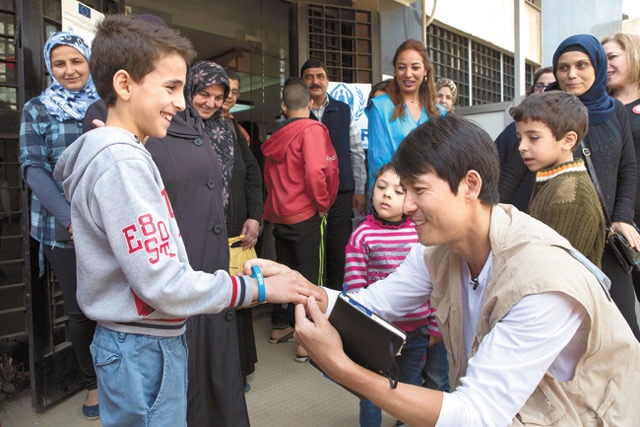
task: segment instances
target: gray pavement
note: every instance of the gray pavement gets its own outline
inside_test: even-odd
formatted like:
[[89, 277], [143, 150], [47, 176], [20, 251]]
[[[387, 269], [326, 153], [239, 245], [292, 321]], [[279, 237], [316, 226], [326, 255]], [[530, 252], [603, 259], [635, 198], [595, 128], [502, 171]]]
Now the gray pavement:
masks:
[[[309, 427], [344, 426], [358, 426], [359, 407], [357, 398], [337, 385], [324, 378], [318, 371], [307, 363], [302, 364], [293, 361], [296, 343], [276, 344], [267, 343], [270, 330], [270, 317], [254, 318], [254, 324], [259, 361], [256, 367], [256, 372], [247, 378], [253, 388], [246, 395], [247, 403], [252, 427], [299, 426]], [[45, 426], [82, 427], [101, 427], [100, 421], [86, 421], [80, 411], [85, 394], [83, 390], [39, 415], [31, 406], [30, 392], [25, 392], [17, 399], [3, 403], [0, 409], [0, 427]], [[389, 415], [383, 413], [383, 425], [391, 426], [395, 420]]]

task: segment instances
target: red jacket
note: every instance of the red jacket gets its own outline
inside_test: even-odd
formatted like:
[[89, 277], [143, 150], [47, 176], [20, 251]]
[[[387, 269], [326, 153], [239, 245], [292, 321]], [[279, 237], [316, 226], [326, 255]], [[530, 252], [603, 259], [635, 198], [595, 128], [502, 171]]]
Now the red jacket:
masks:
[[327, 212], [335, 200], [339, 184], [339, 176], [337, 156], [332, 144], [326, 126], [315, 120], [302, 118], [293, 120], [282, 127], [260, 146], [265, 156], [264, 175], [267, 193], [263, 217], [270, 222], [280, 224], [294, 224], [309, 219], [318, 212]]

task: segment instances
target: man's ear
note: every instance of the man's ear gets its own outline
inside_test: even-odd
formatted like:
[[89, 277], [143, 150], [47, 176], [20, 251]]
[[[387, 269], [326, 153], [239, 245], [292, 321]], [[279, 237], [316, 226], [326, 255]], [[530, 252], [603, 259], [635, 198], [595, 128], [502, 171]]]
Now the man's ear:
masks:
[[472, 169], [468, 171], [463, 179], [463, 183], [465, 184], [466, 188], [466, 194], [465, 196], [467, 199], [474, 200], [479, 198], [479, 195], [482, 188], [482, 178], [479, 173], [475, 170]]
[[127, 71], [121, 69], [116, 72], [113, 77], [112, 81], [114, 89], [118, 98], [127, 101], [130, 99], [131, 93], [131, 86], [132, 80], [130, 76]]
[[284, 102], [281, 103], [281, 108], [284, 114], [288, 117], [288, 113], [287, 108]]
[[577, 136], [576, 132], [572, 131], [569, 131], [564, 137], [562, 143], [562, 149], [568, 151], [574, 151], [574, 149], [575, 145], [579, 143], [579, 141], [577, 141]]

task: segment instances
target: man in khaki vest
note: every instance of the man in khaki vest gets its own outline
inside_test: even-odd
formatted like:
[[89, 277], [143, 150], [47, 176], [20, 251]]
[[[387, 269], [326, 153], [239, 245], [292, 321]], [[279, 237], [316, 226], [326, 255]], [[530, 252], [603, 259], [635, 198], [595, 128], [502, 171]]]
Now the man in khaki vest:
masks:
[[[403, 384], [392, 390], [387, 379], [355, 364], [344, 354], [339, 336], [322, 312], [330, 312], [337, 295], [328, 289], [322, 303], [310, 298], [305, 306], [296, 306], [296, 336], [315, 362], [333, 379], [369, 399], [389, 413], [412, 426], [631, 426], [640, 422], [640, 406], [636, 401], [640, 393], [640, 345], [607, 293], [608, 279], [552, 229], [508, 205], [498, 205], [498, 157], [492, 140], [480, 127], [456, 115], [428, 120], [404, 140], [392, 161], [406, 188], [405, 209], [414, 222], [422, 245], [417, 245], [397, 271], [353, 297], [389, 322], [417, 308], [429, 296], [437, 309], [438, 322], [449, 354], [451, 383], [455, 391], [446, 393]], [[259, 260], [269, 275], [283, 267]]]

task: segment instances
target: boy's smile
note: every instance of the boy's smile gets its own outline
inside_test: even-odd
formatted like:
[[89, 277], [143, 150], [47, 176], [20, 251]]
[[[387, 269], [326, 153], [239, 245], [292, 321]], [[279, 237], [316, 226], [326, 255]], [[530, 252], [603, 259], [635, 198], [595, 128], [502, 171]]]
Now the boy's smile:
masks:
[[186, 63], [183, 57], [177, 53], [172, 53], [157, 60], [154, 71], [144, 76], [140, 82], [130, 81], [130, 126], [126, 127], [142, 141], [148, 136], [159, 138], [164, 137], [175, 114], [185, 108], [185, 100], [183, 94], [183, 89], [187, 70]]

